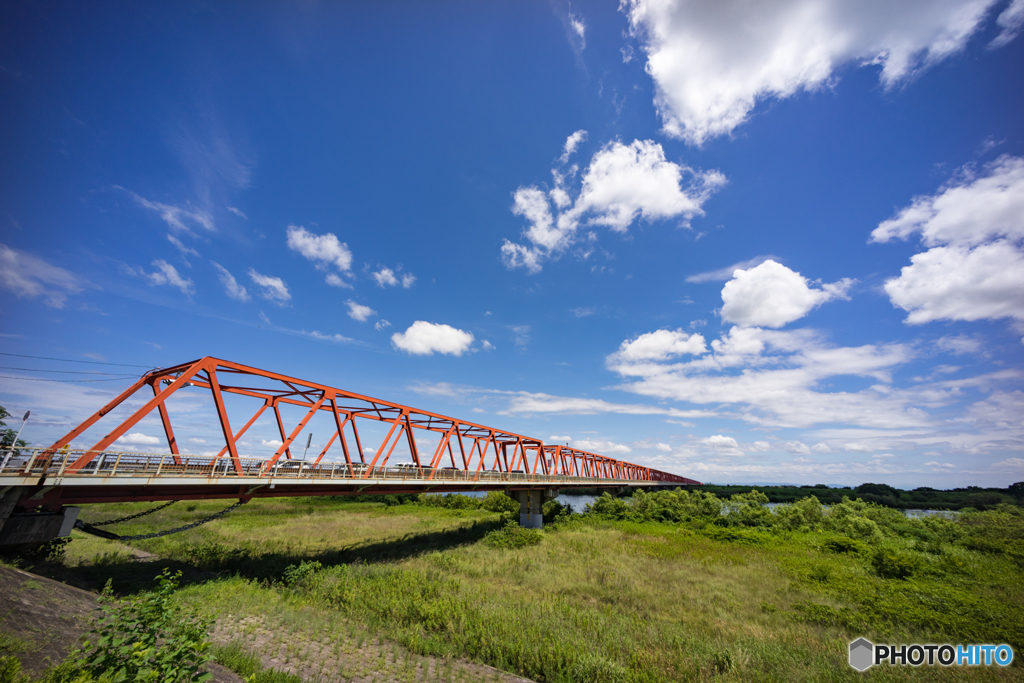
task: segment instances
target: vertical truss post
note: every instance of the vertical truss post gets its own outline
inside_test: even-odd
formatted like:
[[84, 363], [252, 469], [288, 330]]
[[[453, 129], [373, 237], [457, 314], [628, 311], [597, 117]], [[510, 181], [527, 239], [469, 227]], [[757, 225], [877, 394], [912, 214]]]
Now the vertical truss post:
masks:
[[[174, 457], [173, 460], [176, 465], [181, 465], [178, 446], [174, 435], [167, 408], [165, 403], [160, 403], [158, 406], [159, 413], [169, 448]], [[158, 396], [160, 392], [160, 387], [161, 379], [155, 378], [150, 381], [154, 396]]]
[[353, 432], [361, 463], [365, 464], [365, 456], [358, 432], [357, 428], [357, 424], [355, 418], [357, 413], [353, 413], [351, 423]]
[[210, 381], [210, 386], [227, 447], [237, 476], [241, 474], [241, 466], [239, 456], [237, 450], [236, 438], [232, 433], [221, 390], [216, 374], [216, 363], [212, 363], [206, 368]]
[[418, 450], [416, 445], [412, 427], [408, 412], [404, 412], [405, 424], [404, 426], [412, 459], [418, 469], [422, 474], [422, 466], [420, 462]]
[[[272, 404], [282, 442], [287, 442], [286, 435], [277, 400], [275, 399]], [[291, 459], [290, 447], [285, 449], [286, 458]], [[275, 462], [277, 458], [275, 455]]]
[[337, 430], [337, 433], [340, 439], [346, 463], [348, 465], [350, 476], [352, 473], [352, 463], [343, 430], [345, 424], [351, 419], [354, 430], [355, 424], [354, 418], [351, 414], [347, 414], [344, 421], [340, 420], [336, 396], [331, 398], [331, 409]]

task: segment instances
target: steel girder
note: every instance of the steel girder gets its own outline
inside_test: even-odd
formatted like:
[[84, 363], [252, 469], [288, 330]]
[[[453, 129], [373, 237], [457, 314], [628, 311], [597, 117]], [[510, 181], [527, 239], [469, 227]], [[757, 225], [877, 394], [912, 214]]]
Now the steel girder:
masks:
[[[448, 461], [452, 468], [472, 472], [493, 471], [686, 484], [699, 484], [696, 480], [561, 445], [545, 445], [542, 440], [454, 418], [213, 357], [206, 357], [177, 366], [149, 371], [125, 391], [56, 442], [47, 451], [52, 454], [65, 447], [125, 401], [149, 387], [154, 395], [66, 468], [69, 474], [75, 473], [154, 411], [159, 415], [171, 455], [180, 456], [166, 400], [188, 385], [210, 390], [225, 443], [216, 458], [229, 458], [236, 472], [241, 470], [237, 442], [268, 408], [274, 412], [282, 443], [266, 466], [271, 469], [282, 456], [291, 459], [291, 445], [312, 417], [322, 410], [333, 415], [334, 432], [314, 462], [319, 463], [336, 441], [340, 444], [346, 464], [366, 463], [366, 478], [374, 468], [385, 467], [400, 441], [405, 438], [414, 465], [430, 477]], [[224, 402], [225, 393], [263, 400], [258, 409], [237, 432], [232, 428]], [[356, 420], [374, 420], [391, 426], [369, 463], [365, 458]], [[305, 415], [289, 433], [286, 429], [279, 410], [282, 403], [307, 409]], [[440, 434], [440, 442], [430, 455], [419, 452], [415, 437], [416, 429]], [[355, 444], [355, 455], [350, 449], [350, 443]]]

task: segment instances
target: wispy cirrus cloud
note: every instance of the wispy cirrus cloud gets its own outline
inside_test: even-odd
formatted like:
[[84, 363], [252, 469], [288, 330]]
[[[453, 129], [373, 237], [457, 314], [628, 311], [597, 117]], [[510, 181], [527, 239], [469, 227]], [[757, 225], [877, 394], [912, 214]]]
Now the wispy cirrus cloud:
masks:
[[218, 263], [211, 261], [211, 263], [217, 271], [219, 279], [225, 290], [225, 293], [231, 298], [244, 302], [250, 301], [250, 297], [245, 287], [239, 284], [233, 275], [225, 268]]
[[260, 287], [260, 293], [261, 297], [279, 305], [283, 305], [291, 300], [291, 295], [286, 284], [282, 278], [265, 275], [249, 267], [248, 274], [253, 282]]
[[158, 214], [172, 232], [181, 233], [196, 236], [194, 228], [200, 227], [209, 232], [216, 232], [216, 226], [212, 214], [207, 210], [196, 208], [187, 203], [183, 206], [180, 206], [149, 200], [133, 192], [126, 190], [140, 206], [151, 210]]
[[27, 252], [11, 248], [0, 242], [0, 285], [22, 298], [41, 298], [48, 307], [60, 309], [65, 306], [68, 296], [82, 292], [89, 284], [86, 280]]
[[147, 273], [140, 268], [138, 272], [152, 284], [158, 286], [165, 285], [178, 289], [183, 294], [190, 298], [195, 291], [194, 283], [191, 279], [183, 277], [174, 266], [161, 259], [153, 261], [151, 265], [155, 266], [155, 271], [151, 273]]

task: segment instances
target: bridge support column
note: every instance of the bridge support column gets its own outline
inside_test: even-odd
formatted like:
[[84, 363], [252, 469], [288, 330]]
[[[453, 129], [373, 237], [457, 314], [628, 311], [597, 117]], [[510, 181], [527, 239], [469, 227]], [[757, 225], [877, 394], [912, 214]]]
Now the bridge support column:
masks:
[[543, 528], [543, 514], [542, 507], [544, 503], [557, 497], [558, 493], [557, 489], [532, 489], [528, 490], [508, 490], [504, 493], [520, 503], [520, 525], [525, 528]]
[[81, 507], [66, 506], [56, 513], [13, 513], [15, 506], [28, 489], [25, 487], [9, 487], [5, 490], [0, 489], [0, 546], [46, 543], [57, 537], [69, 536]]

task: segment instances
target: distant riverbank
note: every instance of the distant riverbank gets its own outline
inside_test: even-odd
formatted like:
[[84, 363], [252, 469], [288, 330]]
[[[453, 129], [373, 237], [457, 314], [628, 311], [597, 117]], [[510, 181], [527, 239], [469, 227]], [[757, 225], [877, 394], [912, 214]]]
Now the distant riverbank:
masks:
[[[958, 510], [969, 508], [980, 510], [993, 509], [1002, 504], [1021, 505], [1024, 501], [1024, 482], [1019, 482], [1004, 488], [990, 488], [970, 487], [942, 490], [925, 487], [919, 487], [912, 490], [902, 490], [883, 484], [866, 483], [856, 487], [831, 487], [823, 484], [798, 486], [724, 485], [707, 484], [685, 488], [692, 490], [700, 490], [712, 493], [722, 499], [756, 490], [765, 494], [771, 503], [789, 503], [813, 495], [824, 505], [838, 504], [843, 498], [858, 499], [900, 510]], [[600, 495], [600, 491], [586, 491], [592, 495]]]

